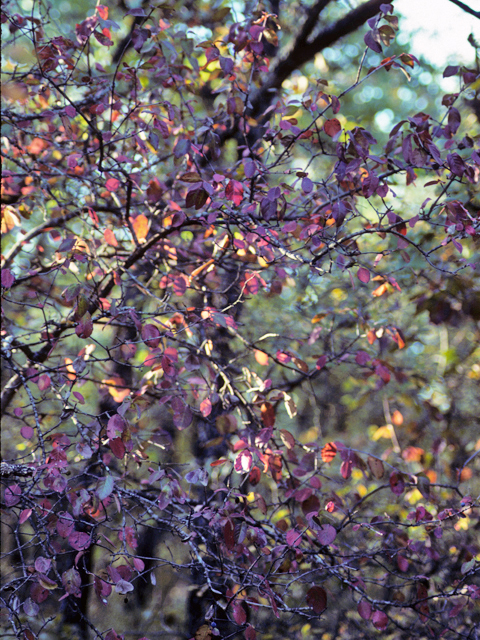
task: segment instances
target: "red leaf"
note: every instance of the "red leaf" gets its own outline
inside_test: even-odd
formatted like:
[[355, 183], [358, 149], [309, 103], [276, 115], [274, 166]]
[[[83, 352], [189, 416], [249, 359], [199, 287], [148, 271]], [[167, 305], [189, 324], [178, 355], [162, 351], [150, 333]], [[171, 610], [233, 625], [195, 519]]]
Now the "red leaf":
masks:
[[325, 133], [329, 136], [333, 138], [335, 136], [340, 132], [342, 128], [340, 122], [337, 118], [333, 118], [326, 121], [323, 128], [324, 128]]
[[85, 400], [82, 394], [78, 392], [74, 391], [72, 395], [78, 400], [81, 405], [85, 404]]
[[372, 616], [372, 620], [373, 624], [376, 628], [380, 630], [384, 630], [387, 627], [388, 623], [388, 619], [387, 615], [383, 612], [379, 611], [375, 611]]
[[145, 565], [144, 561], [140, 558], [135, 557], [134, 559], [133, 557], [133, 562], [134, 566], [137, 571], [141, 572], [145, 569]]
[[404, 572], [408, 571], [409, 565], [409, 561], [403, 556], [399, 554], [397, 557], [397, 564], [400, 571]]
[[126, 422], [123, 417], [117, 413], [109, 418], [107, 425], [107, 436], [109, 439], [113, 439], [117, 437], [117, 434], [123, 434], [123, 433], [127, 426]]
[[371, 606], [369, 602], [365, 600], [362, 600], [358, 605], [357, 609], [360, 616], [365, 620], [369, 620], [371, 616], [372, 612]]
[[105, 186], [108, 191], [113, 192], [117, 190], [120, 186], [120, 184], [121, 184], [119, 180], [115, 178], [109, 178], [106, 182]]
[[225, 192], [226, 197], [233, 202], [236, 206], [240, 205], [243, 199], [243, 184], [235, 180], [230, 180], [226, 187]]
[[184, 295], [189, 285], [189, 279], [184, 275], [182, 274], [175, 277], [173, 281], [172, 287], [175, 294], [180, 297]]
[[203, 417], [207, 417], [211, 413], [212, 409], [212, 403], [210, 399], [211, 398], [206, 398], [201, 402], [200, 407], [200, 413], [201, 411]]
[[389, 483], [390, 481], [390, 485], [392, 492], [396, 495], [401, 495], [406, 487], [401, 474], [395, 471], [393, 471], [390, 476]]
[[227, 549], [232, 550], [235, 545], [235, 540], [234, 527], [231, 521], [228, 519], [224, 527], [224, 538]]
[[173, 417], [173, 421], [175, 426], [180, 430], [187, 428], [192, 423], [193, 419], [193, 414], [188, 406], [181, 403], [181, 406], [174, 412]]
[[145, 344], [151, 348], [157, 348], [161, 341], [161, 335], [159, 329], [155, 325], [151, 324], [147, 324], [142, 328], [141, 335], [142, 339], [145, 343]]
[[27, 521], [30, 517], [33, 511], [33, 510], [29, 508], [30, 509], [25, 509], [20, 513], [19, 520], [19, 524], [22, 524]]
[[244, 633], [245, 639], [246, 640], [256, 640], [257, 636], [256, 631], [254, 627], [250, 625], [248, 625]]
[[275, 410], [272, 404], [268, 402], [266, 402], [261, 405], [261, 413], [263, 424], [267, 427], [273, 427], [275, 423], [276, 416], [275, 415]]
[[124, 455], [125, 455], [126, 449], [124, 444], [121, 438], [115, 438], [111, 440], [110, 441], [110, 449], [117, 459], [123, 459]]
[[106, 599], [112, 592], [112, 586], [100, 578], [96, 576], [94, 578], [94, 586], [95, 592], [104, 604], [107, 604]]
[[255, 466], [251, 469], [248, 480], [251, 485], [254, 486], [258, 484], [261, 478], [261, 472], [259, 468], [260, 467]]
[[327, 596], [326, 591], [322, 587], [314, 586], [309, 589], [306, 595], [306, 601], [307, 605], [313, 609], [316, 614], [319, 614], [326, 609], [327, 605]]
[[93, 322], [90, 313], [86, 312], [77, 325], [75, 329], [75, 332], [77, 336], [84, 339], [89, 338], [93, 331]]
[[357, 275], [358, 279], [363, 283], [367, 284], [370, 280], [370, 274], [369, 270], [361, 266], [358, 270]]
[[242, 625], [245, 624], [247, 618], [245, 609], [244, 608], [242, 603], [238, 603], [236, 602], [232, 605], [233, 609], [233, 616], [235, 621], [238, 625]]
[[352, 465], [352, 461], [350, 460], [344, 460], [346, 461], [342, 462], [340, 471], [343, 478], [346, 479], [350, 478], [351, 474]]

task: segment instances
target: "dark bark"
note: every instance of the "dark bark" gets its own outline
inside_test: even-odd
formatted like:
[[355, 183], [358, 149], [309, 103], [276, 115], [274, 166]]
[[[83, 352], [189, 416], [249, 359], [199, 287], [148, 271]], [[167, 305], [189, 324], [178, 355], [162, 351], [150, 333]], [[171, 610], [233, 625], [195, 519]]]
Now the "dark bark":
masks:
[[307, 19], [295, 40], [293, 47], [282, 57], [278, 61], [263, 82], [262, 87], [255, 92], [251, 99], [253, 117], [259, 117], [270, 105], [275, 93], [286, 79], [297, 69], [307, 62], [313, 59], [316, 54], [362, 26], [366, 21], [378, 13], [383, 0], [369, 0], [352, 11], [332, 25], [323, 30], [311, 40], [308, 39], [314, 28], [318, 17], [322, 9], [328, 4], [328, 0], [319, 0], [313, 7]]
[[450, 0], [450, 2], [451, 2], [459, 7], [464, 11], [474, 16], [475, 17], [480, 19], [480, 11], [476, 11], [464, 3], [459, 0]]

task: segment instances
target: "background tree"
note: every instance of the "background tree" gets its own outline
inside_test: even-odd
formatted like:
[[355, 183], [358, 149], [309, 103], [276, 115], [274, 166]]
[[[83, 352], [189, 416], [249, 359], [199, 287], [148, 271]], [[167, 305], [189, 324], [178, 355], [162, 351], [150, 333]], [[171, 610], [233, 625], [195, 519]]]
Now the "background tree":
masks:
[[377, 631], [392, 639], [423, 637], [476, 638], [480, 592], [478, 528], [478, 405], [480, 300], [478, 270], [478, 58], [472, 68], [449, 66], [442, 74], [455, 80], [455, 90], [438, 96], [439, 73], [394, 43], [399, 24], [392, 5], [374, 0], [349, 4], [320, 0], [311, 4], [182, 2], [156, 5], [75, 5], [78, 24], [46, 5], [6, 2], [3, 9], [2, 142], [2, 319], [2, 596], [4, 633], [24, 638], [235, 638], [372, 637]]

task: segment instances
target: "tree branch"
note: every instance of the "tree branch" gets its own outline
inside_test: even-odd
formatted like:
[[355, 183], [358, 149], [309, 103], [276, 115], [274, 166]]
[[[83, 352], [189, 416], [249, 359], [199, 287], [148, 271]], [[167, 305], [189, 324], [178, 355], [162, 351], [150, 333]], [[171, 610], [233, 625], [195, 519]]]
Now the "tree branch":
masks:
[[479, 19], [480, 19], [480, 11], [475, 11], [475, 10], [471, 8], [460, 0], [450, 0], [450, 3], [451, 2], [459, 7], [464, 11], [470, 14]]
[[308, 38], [314, 26], [312, 22], [315, 9], [317, 18], [322, 9], [328, 4], [327, 0], [319, 0], [312, 8], [311, 13], [298, 35], [293, 46], [287, 54], [277, 62], [272, 70], [267, 76], [262, 86], [252, 97], [252, 117], [258, 116], [270, 106], [274, 92], [280, 88], [282, 84], [294, 71], [313, 58], [318, 53], [341, 38], [351, 33], [360, 27], [370, 18], [378, 13], [383, 0], [369, 0], [352, 11], [332, 25], [323, 30], [309, 43]]

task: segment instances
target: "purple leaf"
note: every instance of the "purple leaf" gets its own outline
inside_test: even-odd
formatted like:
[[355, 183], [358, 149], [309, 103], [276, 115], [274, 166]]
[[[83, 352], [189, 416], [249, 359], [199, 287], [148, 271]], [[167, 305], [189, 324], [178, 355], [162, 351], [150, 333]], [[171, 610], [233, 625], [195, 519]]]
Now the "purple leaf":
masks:
[[369, 282], [370, 280], [370, 274], [369, 270], [363, 267], [360, 267], [357, 272], [357, 276], [360, 281], [365, 284]]
[[377, 53], [382, 53], [382, 47], [379, 41], [379, 35], [377, 31], [374, 31], [368, 31], [364, 37], [364, 41], [367, 46], [372, 50]]
[[331, 544], [335, 540], [337, 533], [336, 528], [329, 524], [320, 525], [317, 531], [317, 539], [322, 545], [327, 546]]

